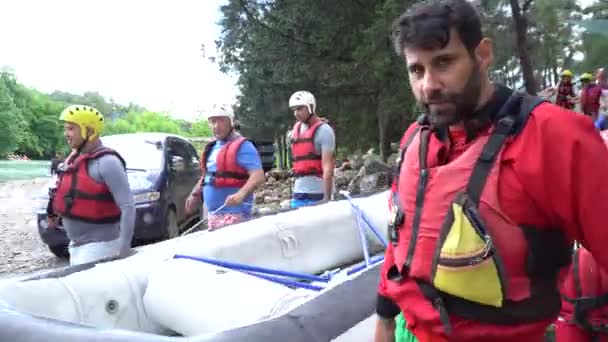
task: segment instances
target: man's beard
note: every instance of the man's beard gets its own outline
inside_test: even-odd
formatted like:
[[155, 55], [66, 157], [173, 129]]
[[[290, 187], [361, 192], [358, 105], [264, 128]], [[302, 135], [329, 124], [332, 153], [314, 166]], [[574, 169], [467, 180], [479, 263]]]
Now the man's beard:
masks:
[[[458, 93], [438, 90], [430, 94], [428, 98], [419, 101], [419, 105], [427, 115], [429, 120], [430, 124], [437, 128], [446, 128], [451, 125], [462, 123], [466, 124], [470, 119], [475, 119], [473, 116], [479, 101], [481, 90], [481, 74], [478, 66], [474, 65], [473, 70], [462, 91]], [[448, 108], [440, 110], [432, 110], [429, 104], [436, 103], [449, 104]]]

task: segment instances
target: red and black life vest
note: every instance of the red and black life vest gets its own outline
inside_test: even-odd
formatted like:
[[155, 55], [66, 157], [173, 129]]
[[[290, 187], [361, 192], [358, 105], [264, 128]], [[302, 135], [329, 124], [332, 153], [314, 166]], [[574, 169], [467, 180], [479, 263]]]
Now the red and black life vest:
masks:
[[565, 82], [561, 81], [558, 86], [557, 94], [555, 103], [559, 106], [570, 110], [574, 108], [574, 103], [569, 100], [569, 97], [575, 97], [573, 85], [571, 82]]
[[109, 148], [103, 147], [90, 153], [86, 153], [79, 156], [62, 172], [58, 181], [58, 186], [52, 201], [52, 207], [54, 212], [59, 214], [64, 217], [71, 218], [91, 223], [115, 223], [120, 221], [121, 211], [115, 201], [111, 192], [105, 183], [99, 182], [90, 176], [88, 172], [88, 162], [106, 155], [114, 155], [120, 160], [124, 167], [127, 167], [124, 159], [115, 151]]
[[598, 114], [600, 107], [600, 98], [602, 93], [602, 89], [599, 85], [595, 84], [588, 84], [583, 90], [581, 96], [581, 108], [584, 114], [591, 116], [594, 116]]
[[591, 335], [597, 337], [601, 334], [605, 336], [608, 335], [608, 274], [597, 263], [589, 251], [581, 247], [574, 252], [571, 278], [564, 283], [563, 294], [564, 301], [562, 310], [573, 312], [572, 317], [564, 317], [568, 322], [576, 325]]
[[217, 155], [216, 162], [216, 171], [206, 171], [207, 162], [213, 148], [217, 142], [217, 140], [212, 141], [205, 146], [202, 157], [201, 169], [206, 172], [204, 176], [210, 175], [210, 181], [203, 184], [218, 187], [242, 187], [247, 181], [249, 177], [248, 171], [237, 163], [237, 157], [238, 151], [243, 143], [249, 140], [240, 136], [230, 140], [224, 145], [220, 149]]
[[570, 263], [571, 248], [560, 230], [521, 226], [509, 219], [498, 202], [498, 184], [502, 154], [505, 144], [522, 130], [532, 110], [545, 111], [540, 99], [515, 92], [500, 111], [491, 128], [480, 134], [462, 154], [446, 164], [438, 163], [435, 151], [429, 154], [429, 146], [443, 146], [434, 133], [426, 121], [422, 119], [409, 136], [404, 136], [399, 171], [392, 192], [391, 209], [393, 216], [389, 228], [394, 263], [388, 270], [387, 293], [399, 294], [413, 311], [405, 310], [404, 315], [441, 323], [447, 336], [452, 332], [449, 315], [492, 324], [512, 325], [551, 319], [559, 313], [561, 300], [557, 285], [558, 270]]
[[311, 121], [308, 128], [302, 133], [300, 134], [301, 122], [297, 121], [294, 126], [292, 132], [291, 146], [292, 150], [293, 170], [295, 177], [310, 176], [316, 176], [320, 177], [323, 175], [322, 158], [321, 154], [316, 151], [314, 143], [315, 134], [319, 127], [327, 122], [316, 117]]

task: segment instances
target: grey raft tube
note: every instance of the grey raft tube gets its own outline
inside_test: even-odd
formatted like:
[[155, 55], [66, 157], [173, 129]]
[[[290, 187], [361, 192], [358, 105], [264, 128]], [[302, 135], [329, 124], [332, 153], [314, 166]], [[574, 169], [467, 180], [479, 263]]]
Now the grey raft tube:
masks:
[[[214, 342], [233, 341], [262, 342], [275, 341], [306, 342], [327, 342], [337, 338], [348, 330], [372, 315], [375, 311], [376, 293], [381, 262], [359, 273], [351, 279], [331, 288], [287, 313], [276, 318], [209, 336], [191, 337], [171, 337], [141, 333], [123, 330], [101, 329], [83, 325], [28, 315], [11, 310], [8, 306], [0, 302], [0, 342], [52, 342], [56, 341], [71, 342], [93, 341], [108, 342], [152, 342], [171, 341]], [[238, 314], [237, 307], [234, 314]]]

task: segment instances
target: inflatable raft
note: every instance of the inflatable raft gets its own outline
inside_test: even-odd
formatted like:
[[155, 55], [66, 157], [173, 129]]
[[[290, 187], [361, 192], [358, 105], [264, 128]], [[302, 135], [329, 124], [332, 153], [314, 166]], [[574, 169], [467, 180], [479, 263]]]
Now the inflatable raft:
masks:
[[[30, 278], [0, 281], [0, 341], [214, 341], [242, 340], [253, 341], [331, 341], [372, 314], [385, 231], [378, 232], [378, 227], [385, 228], [388, 216], [387, 191], [373, 196], [327, 203], [263, 217], [212, 232], [201, 232], [141, 248], [137, 254], [128, 258], [104, 263], [69, 267]], [[361, 229], [362, 222], [370, 227], [375, 229]]]

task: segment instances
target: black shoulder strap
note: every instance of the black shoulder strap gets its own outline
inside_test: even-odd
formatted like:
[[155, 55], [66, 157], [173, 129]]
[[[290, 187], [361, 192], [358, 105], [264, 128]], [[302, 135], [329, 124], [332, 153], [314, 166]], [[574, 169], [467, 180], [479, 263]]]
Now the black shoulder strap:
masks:
[[400, 156], [398, 161], [399, 169], [400, 167], [402, 162], [405, 154], [408, 148], [411, 144], [412, 143], [414, 138], [418, 132], [419, 132], [421, 127], [417, 126], [411, 134], [409, 135], [400, 151]]
[[530, 115], [535, 108], [541, 104], [547, 101], [541, 97], [537, 96], [530, 95], [526, 93], [520, 93], [517, 95], [521, 96], [521, 101], [515, 126], [512, 135], [518, 135], [525, 126]]
[[542, 98], [533, 96], [519, 92], [514, 92], [500, 110], [495, 119], [495, 126], [493, 131], [482, 151], [475, 166], [467, 186], [467, 193], [473, 202], [478, 205], [480, 197], [496, 158], [504, 143], [508, 137], [516, 135], [522, 131], [526, 124], [530, 114], [534, 108], [544, 101]]
[[[113, 155], [117, 157], [123, 166], [123, 168], [126, 168], [126, 162], [122, 156], [116, 151], [113, 149], [105, 147], [103, 147], [89, 154], [88, 156], [81, 160], [81, 162], [93, 159], [97, 159], [105, 155]], [[76, 164], [75, 167], [77, 166]]]
[[413, 132], [407, 137], [407, 138], [400, 150], [400, 154], [398, 159], [396, 168], [394, 170], [394, 178], [397, 185], [398, 187], [398, 181], [401, 168], [404, 159], [405, 153], [406, 153], [408, 148], [411, 144], [416, 135], [418, 134], [422, 126], [418, 125], [414, 128]]
[[575, 287], [576, 296], [577, 298], [582, 297], [582, 289], [580, 277], [580, 268], [579, 264], [580, 254], [580, 248], [578, 248], [574, 251], [573, 258], [573, 279]]

